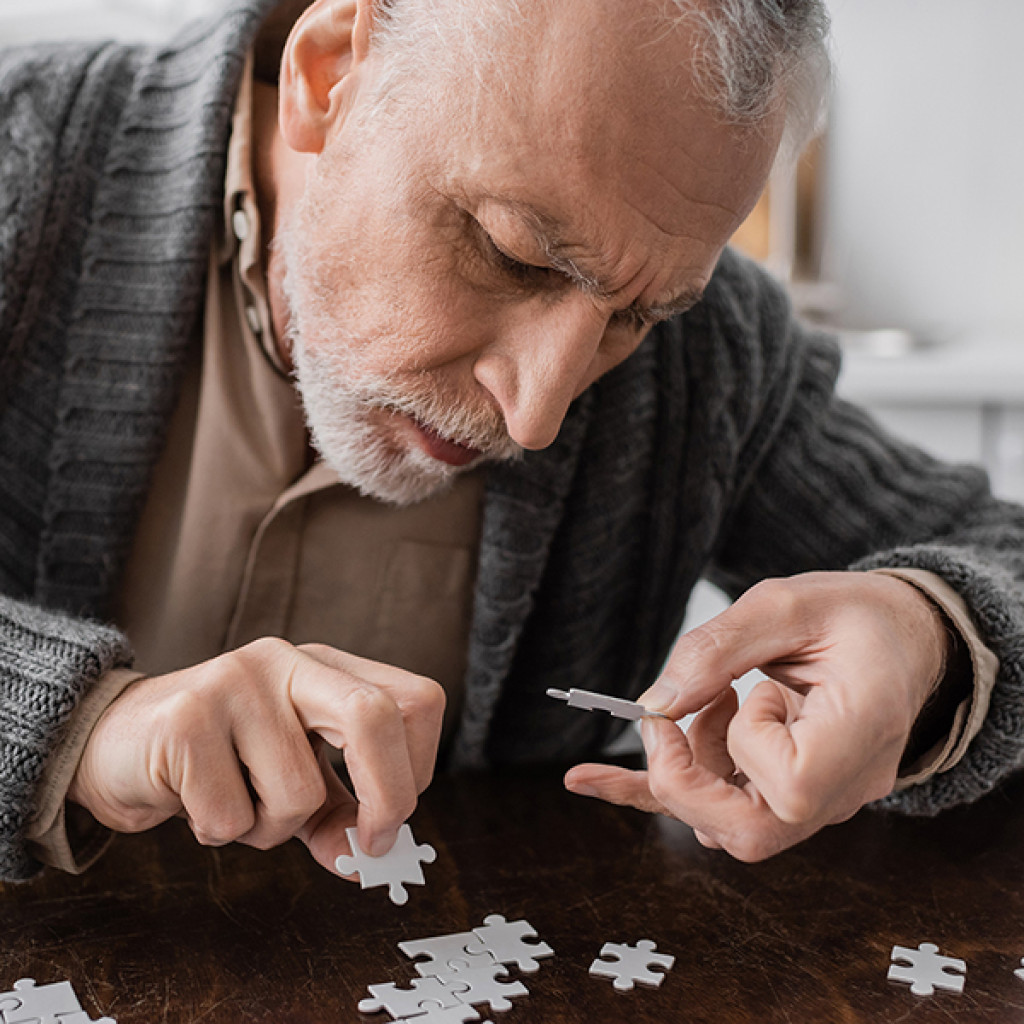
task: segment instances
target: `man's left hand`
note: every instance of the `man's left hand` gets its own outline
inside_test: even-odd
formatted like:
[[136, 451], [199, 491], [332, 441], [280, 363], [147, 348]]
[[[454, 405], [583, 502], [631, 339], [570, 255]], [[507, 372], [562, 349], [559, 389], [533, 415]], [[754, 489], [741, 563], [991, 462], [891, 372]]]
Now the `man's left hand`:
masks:
[[[693, 827], [700, 842], [746, 861], [762, 860], [800, 841], [826, 825], [846, 820], [865, 804], [891, 792], [912, 726], [943, 672], [948, 636], [941, 615], [928, 599], [908, 583], [882, 574], [827, 572], [766, 581], [751, 588], [725, 612], [679, 639], [661, 677], [639, 701], [649, 709], [664, 712], [672, 721], [647, 717], [641, 727], [649, 765], [645, 772], [595, 764], [578, 765], [565, 776], [570, 791], [677, 817]], [[756, 667], [766, 675], [740, 707], [732, 682]], [[699, 711], [686, 734], [673, 721]]]

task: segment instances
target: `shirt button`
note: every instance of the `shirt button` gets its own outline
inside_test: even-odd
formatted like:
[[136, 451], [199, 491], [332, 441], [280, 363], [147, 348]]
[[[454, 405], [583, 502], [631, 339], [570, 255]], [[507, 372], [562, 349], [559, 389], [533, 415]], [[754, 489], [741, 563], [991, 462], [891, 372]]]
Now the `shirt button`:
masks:
[[262, 332], [262, 326], [260, 317], [258, 311], [254, 305], [245, 305], [245, 315], [249, 326], [254, 335], [259, 336]]
[[244, 210], [239, 209], [234, 212], [232, 216], [232, 229], [239, 242], [243, 241], [249, 236], [249, 220], [248, 216]]

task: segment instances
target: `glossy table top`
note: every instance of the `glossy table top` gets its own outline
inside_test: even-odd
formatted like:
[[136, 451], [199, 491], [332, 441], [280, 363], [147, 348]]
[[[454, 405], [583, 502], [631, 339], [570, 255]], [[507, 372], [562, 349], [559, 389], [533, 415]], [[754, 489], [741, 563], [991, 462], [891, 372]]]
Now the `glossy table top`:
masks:
[[[0, 887], [0, 991], [26, 976], [47, 983], [69, 979], [92, 1019], [108, 1014], [120, 1024], [273, 1022], [283, 1024], [385, 1021], [355, 1009], [370, 983], [409, 984], [416, 974], [397, 942], [476, 928], [489, 913], [527, 919], [557, 954], [522, 979], [531, 993], [503, 1014], [481, 1014], [502, 1024], [722, 1022], [1024, 1022], [1024, 983], [1012, 974], [1024, 955], [1024, 781], [1016, 781], [977, 806], [925, 821], [865, 813], [768, 862], [748, 866], [698, 846], [686, 826], [566, 794], [557, 772], [438, 778], [411, 819], [417, 840], [435, 845], [438, 856], [403, 908], [390, 904], [385, 887], [365, 890], [324, 873], [297, 842], [267, 853], [237, 846], [205, 850], [179, 820], [144, 835], [119, 838], [101, 861], [80, 879], [49, 873], [26, 885]], [[930, 941], [969, 964], [965, 992], [918, 997], [886, 979], [891, 947]], [[607, 941], [634, 943], [646, 937], [677, 958], [662, 987], [618, 994], [607, 981], [588, 976], [589, 965]]]

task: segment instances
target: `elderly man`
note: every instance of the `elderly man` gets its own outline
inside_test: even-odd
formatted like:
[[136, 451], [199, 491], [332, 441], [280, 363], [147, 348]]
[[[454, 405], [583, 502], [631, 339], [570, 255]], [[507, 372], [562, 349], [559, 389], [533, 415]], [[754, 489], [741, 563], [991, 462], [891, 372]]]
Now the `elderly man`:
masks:
[[[782, 144], [798, 144], [827, 79], [824, 15], [817, 0], [332, 0], [281, 5], [249, 0], [155, 50], [89, 45], [0, 52], [0, 848], [3, 878], [28, 878], [42, 862], [81, 871], [113, 830], [138, 831], [181, 813], [200, 842], [275, 845], [297, 835], [329, 870], [353, 821], [371, 852], [385, 851], [431, 777], [438, 750], [453, 767], [595, 757], [609, 738], [610, 720], [569, 711], [543, 696], [548, 685], [636, 696], [671, 719], [700, 711], [687, 736], [666, 718], [644, 721], [647, 772], [578, 763], [565, 780], [572, 791], [683, 818], [703, 841], [743, 858], [767, 857], [873, 801], [920, 814], [978, 797], [1014, 768], [1021, 755], [1024, 512], [992, 499], [980, 471], [942, 465], [888, 437], [832, 393], [838, 361], [834, 343], [794, 322], [778, 286], [724, 246], [755, 201]], [[703, 573], [740, 598], [728, 612], [676, 642], [688, 596]], [[739, 709], [730, 683], [755, 666], [768, 675]], [[329, 746], [342, 750], [350, 787], [331, 767]]]

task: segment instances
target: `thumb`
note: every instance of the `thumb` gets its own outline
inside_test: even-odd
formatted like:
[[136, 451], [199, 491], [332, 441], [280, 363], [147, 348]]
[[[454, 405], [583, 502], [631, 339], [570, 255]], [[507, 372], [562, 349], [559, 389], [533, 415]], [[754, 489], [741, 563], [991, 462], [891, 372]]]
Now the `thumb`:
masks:
[[682, 635], [676, 643], [660, 677], [638, 700], [643, 706], [677, 720], [704, 707], [746, 673], [770, 662], [787, 657], [799, 650], [804, 642], [804, 631], [795, 612], [791, 580], [768, 580], [755, 585], [718, 616]]

